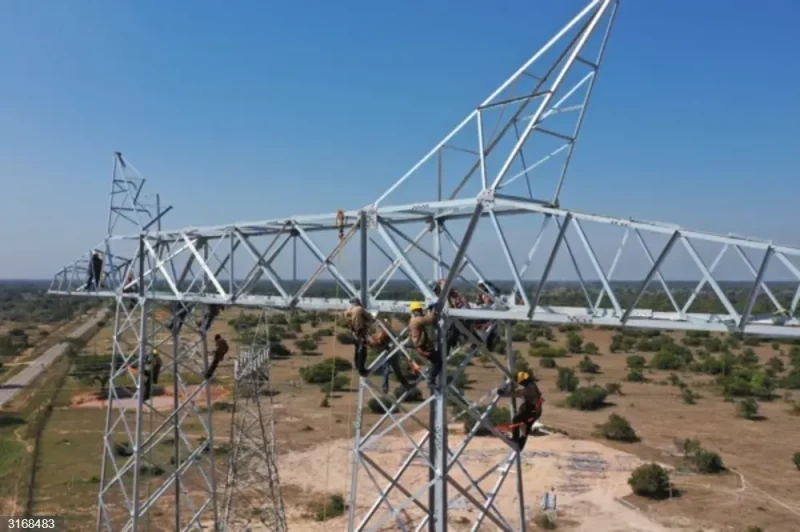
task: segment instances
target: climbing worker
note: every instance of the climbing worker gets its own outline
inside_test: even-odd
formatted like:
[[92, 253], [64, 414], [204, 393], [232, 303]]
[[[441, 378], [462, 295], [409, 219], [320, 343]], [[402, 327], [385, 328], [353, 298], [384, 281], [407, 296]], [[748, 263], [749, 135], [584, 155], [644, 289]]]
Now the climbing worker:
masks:
[[212, 362], [209, 366], [207, 371], [205, 374], [205, 379], [208, 380], [212, 377], [218, 365], [224, 358], [229, 349], [227, 342], [217, 333], [214, 338], [215, 344], [215, 348]]
[[[125, 294], [135, 294], [139, 291], [138, 283], [135, 279], [133, 272], [129, 272], [124, 283], [122, 291]], [[128, 311], [132, 310], [136, 303], [136, 298], [126, 298], [125, 300]]]
[[93, 251], [87, 273], [87, 282], [84, 290], [97, 290], [100, 288], [102, 271], [103, 271], [103, 263], [102, 252], [98, 250], [93, 250]]
[[428, 313], [424, 313], [424, 308], [422, 303], [418, 302], [411, 302], [409, 309], [411, 314], [411, 318], [408, 324], [409, 337], [412, 344], [420, 355], [431, 361], [432, 369], [428, 376], [428, 382], [430, 386], [435, 385], [438, 376], [442, 369], [443, 363], [439, 349], [431, 340], [428, 328], [435, 323], [438, 318], [438, 313], [435, 309], [431, 307]]
[[[462, 338], [462, 335], [460, 331], [455, 325], [451, 325], [448, 329], [446, 335], [448, 352], [452, 350], [458, 345]], [[457, 292], [451, 288], [447, 295], [449, 306], [454, 309], [459, 309], [468, 308], [466, 300]], [[443, 287], [445, 283], [445, 279], [440, 279], [437, 283], [433, 285], [433, 291], [435, 295], [440, 296]]]
[[345, 319], [355, 340], [354, 351], [355, 366], [361, 376], [367, 377], [366, 361], [369, 339], [368, 340], [369, 329], [373, 321], [372, 317], [363, 307], [359, 298], [352, 298], [349, 302], [351, 306], [344, 314]]
[[342, 242], [344, 240], [345, 232], [344, 233], [345, 217], [344, 213], [341, 209], [337, 209], [335, 222], [338, 229], [338, 234], [339, 242]]
[[529, 372], [520, 371], [515, 374], [515, 380], [519, 388], [515, 390], [512, 382], [507, 383], [496, 390], [500, 397], [521, 398], [522, 402], [517, 413], [511, 421], [512, 435], [512, 440], [517, 446], [517, 451], [522, 451], [531, 432], [533, 424], [541, 417], [542, 411], [543, 398], [535, 379]]
[[207, 332], [211, 326], [214, 320], [221, 312], [225, 306], [217, 304], [212, 304], [207, 307], [202, 320], [198, 324], [202, 331]]
[[184, 323], [186, 318], [191, 310], [191, 307], [180, 302], [176, 302], [173, 311], [173, 315], [168, 325], [168, 328], [175, 333], [179, 333]]
[[145, 364], [144, 375], [144, 384], [143, 382], [144, 389], [143, 400], [147, 400], [151, 397], [153, 385], [157, 385], [160, 372], [161, 371], [162, 363], [157, 349], [154, 349]]
[[[403, 388], [407, 390], [413, 387], [403, 374], [399, 361], [399, 353], [393, 353], [384, 363], [382, 369], [382, 391], [385, 395], [389, 390], [389, 383], [390, 369], [392, 370]], [[392, 342], [390, 337], [386, 330], [391, 328], [390, 320], [387, 318], [383, 318], [383, 327], [376, 323], [377, 330], [369, 339], [369, 346], [382, 351], [390, 350]]]

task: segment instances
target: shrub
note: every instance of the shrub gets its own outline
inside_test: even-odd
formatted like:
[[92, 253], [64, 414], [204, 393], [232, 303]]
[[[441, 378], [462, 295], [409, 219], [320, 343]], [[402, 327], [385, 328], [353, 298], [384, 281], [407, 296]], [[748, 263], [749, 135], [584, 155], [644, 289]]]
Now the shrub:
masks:
[[644, 368], [646, 364], [646, 360], [643, 356], [639, 355], [633, 355], [626, 357], [626, 363], [629, 369], [635, 369], [641, 369], [640, 370]]
[[[420, 389], [415, 387], [411, 389], [405, 397], [403, 402], [413, 403], [422, 402], [424, 399], [423, 395]], [[402, 387], [397, 387], [393, 392], [396, 399], [398, 399], [405, 393], [405, 389]]]
[[[456, 367], [460, 366], [466, 358], [466, 353], [457, 353], [448, 357], [447, 363], [449, 366]], [[472, 365], [472, 360], [466, 365], [468, 366]]]
[[320, 388], [323, 393], [329, 395], [335, 392], [344, 390], [350, 383], [350, 377], [346, 375], [339, 375], [337, 374], [331, 379], [324, 383]]
[[660, 466], [654, 463], [641, 465], [633, 471], [628, 481], [635, 494], [645, 497], [656, 499], [664, 498], [668, 496], [670, 492], [669, 474]]
[[579, 380], [575, 375], [574, 370], [570, 368], [558, 368], [558, 373], [557, 386], [559, 390], [564, 391], [573, 392], [578, 388]]
[[600, 369], [600, 366], [592, 361], [587, 354], [584, 359], [579, 362], [578, 367], [579, 370], [584, 373], [595, 374], [599, 373]]
[[544, 513], [540, 513], [535, 517], [534, 521], [538, 529], [547, 530], [557, 530], [557, 522], [551, 520], [549, 516]]
[[702, 449], [700, 442], [696, 439], [686, 438], [688, 439], [683, 439], [675, 438], [674, 443], [675, 447], [679, 450], [684, 457], [692, 456], [698, 451]]
[[771, 345], [772, 349], [776, 351], [778, 351], [780, 348], [780, 344], [777, 342], [773, 342]]
[[297, 348], [304, 352], [312, 352], [317, 349], [318, 345], [317, 340], [310, 336], [304, 336], [304, 337], [296, 341]]
[[280, 357], [287, 357], [291, 355], [291, 352], [286, 346], [279, 342], [270, 342], [270, 355]]
[[351, 333], [347, 332], [341, 332], [336, 335], [336, 338], [339, 343], [343, 345], [355, 345], [355, 339]]
[[620, 396], [623, 395], [621, 389], [621, 385], [622, 384], [613, 382], [611, 383], [607, 383], [605, 387], [608, 394], [611, 395], [615, 394]]
[[787, 389], [800, 389], [800, 370], [794, 369], [783, 379], [782, 379], [780, 384], [782, 388]]
[[543, 368], [553, 368], [557, 367], [557, 365], [555, 359], [551, 357], [541, 357], [539, 365]]
[[609, 440], [627, 442], [634, 442], [639, 440], [634, 430], [625, 418], [616, 414], [611, 414], [606, 422], [598, 427], [599, 434]]
[[554, 347], [548, 346], [546, 347], [532, 347], [528, 349], [528, 354], [533, 357], [549, 357], [554, 358], [567, 356], [566, 349], [559, 347]]
[[517, 357], [515, 360], [515, 367], [516, 371], [523, 371], [533, 375], [533, 371], [528, 361], [521, 357]]
[[627, 376], [627, 380], [631, 382], [645, 382], [645, 377], [643, 373], [640, 369], [633, 369], [629, 371]]
[[590, 387], [579, 387], [569, 395], [566, 402], [567, 406], [581, 410], [595, 410], [603, 406], [608, 395], [605, 389], [598, 386], [592, 386]]
[[738, 403], [737, 407], [738, 415], [743, 418], [752, 420], [757, 416], [759, 408], [758, 404], [754, 398], [748, 397]]
[[315, 503], [312, 507], [313, 516], [315, 521], [323, 521], [341, 516], [345, 513], [346, 506], [343, 496], [339, 494], [333, 494], [328, 497], [328, 500], [323, 503]]
[[692, 458], [692, 462], [697, 471], [704, 474], [711, 474], [718, 473], [724, 470], [724, 468], [721, 457], [718, 453], [713, 452], [700, 448], [695, 453]]
[[[379, 401], [373, 397], [368, 401], [367, 406], [370, 412], [374, 414], [382, 414], [386, 411]], [[389, 397], [383, 397], [383, 402], [386, 406], [387, 410], [389, 407], [390, 409], [393, 402], [393, 399]]]
[[650, 366], [654, 368], [665, 370], [673, 370], [680, 369], [683, 365], [683, 361], [673, 353], [669, 351], [661, 350], [650, 360]]
[[583, 339], [579, 335], [574, 332], [570, 331], [567, 335], [567, 348], [570, 353], [581, 353], [582, 349]]
[[[495, 426], [509, 423], [511, 419], [511, 414], [509, 409], [505, 407], [495, 407], [490, 413], [486, 420]], [[464, 416], [464, 430], [467, 434], [472, 428], [476, 422], [476, 419], [467, 412]], [[481, 425], [476, 432], [476, 436], [485, 436], [491, 434], [491, 431], [482, 424]], [[474, 410], [481, 416], [487, 409], [483, 407], [478, 407]]]
[[314, 336], [318, 338], [323, 337], [329, 337], [333, 336], [333, 331], [329, 328], [320, 328], [314, 332]]
[[793, 456], [793, 462], [797, 469], [800, 470], [800, 452], [796, 452]]
[[591, 342], [584, 344], [584, 351], [589, 354], [598, 354], [599, 350], [598, 346], [592, 342]]
[[696, 404], [696, 400], [697, 396], [693, 391], [688, 388], [684, 388], [682, 392], [682, 399], [685, 404], [691, 405]]
[[315, 365], [300, 369], [300, 375], [303, 380], [310, 384], [323, 384], [329, 382], [334, 375], [344, 371], [351, 371], [352, 365], [348, 360], [337, 357], [335, 358], [327, 359]]

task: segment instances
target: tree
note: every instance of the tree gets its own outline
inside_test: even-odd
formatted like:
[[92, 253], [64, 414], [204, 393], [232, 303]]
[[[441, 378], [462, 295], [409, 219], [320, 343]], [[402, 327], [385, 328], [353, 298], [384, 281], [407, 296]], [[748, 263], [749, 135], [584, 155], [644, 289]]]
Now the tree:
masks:
[[645, 382], [645, 377], [643, 373], [640, 369], [633, 369], [628, 372], [627, 379], [630, 382]]
[[694, 454], [692, 458], [692, 462], [697, 471], [704, 474], [711, 474], [718, 473], [724, 470], [721, 456], [717, 453], [700, 448]]
[[650, 366], [654, 368], [665, 370], [675, 370], [680, 369], [683, 365], [683, 361], [677, 356], [670, 351], [662, 350], [657, 353], [650, 361]]
[[540, 367], [545, 368], [553, 368], [557, 367], [557, 365], [555, 359], [551, 357], [543, 357], [541, 358], [540, 359]]
[[793, 462], [798, 470], [800, 470], [800, 452], [796, 452], [793, 456]]
[[584, 348], [583, 348], [586, 353], [594, 355], [594, 354], [598, 354], [599, 350], [598, 346], [592, 342], [589, 342], [584, 345]]
[[315, 338], [311, 336], [306, 335], [300, 339], [296, 341], [296, 345], [303, 353], [307, 353], [312, 352], [316, 350], [318, 346], [318, 342]]
[[660, 466], [654, 463], [641, 465], [634, 470], [628, 482], [635, 494], [652, 499], [659, 499], [667, 497], [670, 492], [670, 483], [668, 473]]

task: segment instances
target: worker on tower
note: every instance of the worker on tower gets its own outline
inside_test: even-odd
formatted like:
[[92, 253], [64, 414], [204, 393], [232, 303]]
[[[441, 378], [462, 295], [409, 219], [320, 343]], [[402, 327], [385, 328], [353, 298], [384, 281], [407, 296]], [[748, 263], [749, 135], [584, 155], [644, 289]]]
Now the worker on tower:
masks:
[[190, 306], [180, 302], [176, 302], [173, 311], [173, 315], [167, 327], [176, 334], [179, 333], [188, 315], [191, 310]]
[[373, 318], [363, 307], [359, 298], [352, 298], [349, 302], [351, 306], [344, 314], [345, 319], [349, 327], [355, 341], [354, 346], [354, 357], [356, 369], [362, 377], [367, 376], [366, 364], [366, 360], [369, 341], [368, 336], [370, 327], [373, 322]]
[[[482, 281], [477, 284], [479, 291], [476, 301], [476, 305], [486, 308], [490, 308], [494, 306], [495, 298], [499, 291], [494, 285], [487, 281]], [[485, 343], [488, 350], [493, 351], [497, 338], [497, 326], [492, 327], [492, 321], [478, 321], [474, 323], [474, 332], [486, 332]]]
[[[382, 372], [382, 390], [384, 394], [388, 393], [390, 368], [392, 370], [403, 388], [407, 390], [413, 387], [403, 374], [399, 361], [399, 353], [391, 354], [384, 364]], [[369, 346], [382, 351], [391, 350], [391, 339], [386, 330], [391, 328], [390, 322], [388, 318], [383, 318], [383, 328], [380, 324], [376, 324], [377, 329], [375, 334], [371, 335], [369, 339]]]
[[[139, 290], [138, 283], [135, 279], [133, 272], [129, 272], [124, 283], [122, 291], [125, 294], [136, 294]], [[136, 304], [136, 298], [126, 298], [125, 302], [128, 311], [132, 310]]]
[[215, 344], [215, 348], [212, 362], [209, 366], [205, 374], [205, 379], [208, 380], [212, 377], [219, 363], [223, 360], [229, 349], [227, 342], [217, 333], [214, 338]]
[[429, 327], [435, 323], [438, 318], [438, 313], [435, 309], [431, 307], [428, 313], [424, 313], [424, 308], [422, 303], [418, 302], [412, 302], [409, 308], [411, 316], [408, 326], [409, 337], [412, 344], [420, 355], [431, 361], [432, 369], [428, 376], [429, 385], [433, 386], [437, 378], [443, 367], [443, 363], [439, 348], [431, 340]]
[[522, 398], [522, 403], [511, 422], [512, 434], [512, 440], [517, 446], [518, 450], [522, 451], [531, 432], [533, 424], [541, 417], [542, 411], [543, 398], [535, 379], [529, 372], [520, 371], [515, 374], [516, 388], [513, 382], [507, 383], [497, 389], [498, 396], [512, 398]]
[[223, 305], [216, 304], [212, 304], [207, 307], [202, 320], [198, 324], [202, 331], [207, 332], [211, 326], [216, 317], [220, 314], [224, 307]]
[[144, 402], [152, 396], [152, 388], [154, 384], [157, 385], [162, 365], [161, 359], [157, 349], [153, 349], [152, 353], [145, 362], [144, 377], [143, 388], [144, 386], [143, 397]]
[[92, 290], [99, 290], [101, 283], [101, 277], [103, 269], [103, 261], [102, 252], [98, 250], [93, 250], [93, 252], [89, 264], [87, 272], [87, 282], [85, 288], [86, 291]]
[[[468, 308], [468, 305], [466, 301], [458, 292], [451, 288], [447, 295], [448, 303], [451, 309], [461, 309]], [[447, 347], [449, 351], [455, 348], [461, 340], [462, 335], [458, 328], [454, 325], [451, 325], [447, 332]], [[436, 296], [440, 296], [443, 287], [445, 283], [445, 279], [440, 279], [437, 283], [433, 285], [433, 291]]]

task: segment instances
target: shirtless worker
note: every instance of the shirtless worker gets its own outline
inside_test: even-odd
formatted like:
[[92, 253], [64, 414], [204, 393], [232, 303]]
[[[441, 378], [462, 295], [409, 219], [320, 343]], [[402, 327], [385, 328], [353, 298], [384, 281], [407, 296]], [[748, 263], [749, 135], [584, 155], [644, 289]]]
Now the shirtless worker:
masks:
[[368, 337], [369, 333], [369, 329], [373, 322], [373, 318], [363, 307], [358, 298], [351, 298], [350, 303], [351, 307], [343, 314], [347, 322], [355, 341], [354, 348], [354, 359], [356, 368], [362, 377], [367, 377], [366, 361], [367, 352], [369, 341]]
[[512, 440], [517, 446], [519, 451], [522, 451], [531, 432], [533, 424], [541, 417], [543, 398], [535, 379], [530, 373], [524, 371], [516, 372], [515, 379], [518, 387], [512, 390], [512, 383], [510, 382], [497, 389], [498, 395], [502, 397], [515, 398], [522, 398], [522, 403], [511, 422], [512, 430]]

